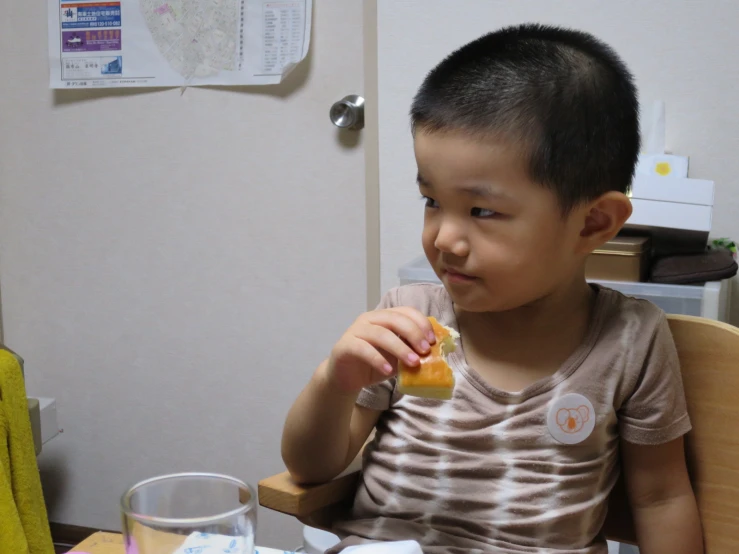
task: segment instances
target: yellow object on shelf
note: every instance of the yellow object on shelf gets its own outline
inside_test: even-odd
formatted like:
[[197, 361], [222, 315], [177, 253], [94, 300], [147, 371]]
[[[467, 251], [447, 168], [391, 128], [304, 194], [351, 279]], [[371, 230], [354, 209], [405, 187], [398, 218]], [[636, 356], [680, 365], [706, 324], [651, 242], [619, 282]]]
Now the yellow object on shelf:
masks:
[[27, 402], [21, 369], [17, 359], [8, 351], [0, 349], [0, 554], [55, 554], [46, 512], [38, 469]]
[[680, 156], [668, 154], [650, 154], [652, 155], [640, 154], [635, 173], [650, 176], [665, 177], [688, 178], [689, 158], [685, 156]]

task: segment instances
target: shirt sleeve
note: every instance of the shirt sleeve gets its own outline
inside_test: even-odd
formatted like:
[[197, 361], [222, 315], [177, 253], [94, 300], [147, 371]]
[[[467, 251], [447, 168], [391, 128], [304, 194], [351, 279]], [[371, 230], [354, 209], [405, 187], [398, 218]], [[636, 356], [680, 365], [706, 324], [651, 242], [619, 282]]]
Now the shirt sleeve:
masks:
[[676, 439], [690, 431], [691, 425], [687, 409], [678, 356], [674, 341], [664, 314], [656, 327], [647, 355], [633, 391], [619, 410], [619, 427], [621, 437], [629, 443], [641, 445], [660, 445]]
[[[394, 399], [396, 380], [395, 376], [393, 378], [363, 389], [358, 396], [356, 403], [361, 406], [371, 409], [380, 411], [384, 411], [390, 408]], [[378, 310], [394, 307], [399, 305], [399, 293], [397, 288], [391, 290], [385, 294], [376, 308]]]

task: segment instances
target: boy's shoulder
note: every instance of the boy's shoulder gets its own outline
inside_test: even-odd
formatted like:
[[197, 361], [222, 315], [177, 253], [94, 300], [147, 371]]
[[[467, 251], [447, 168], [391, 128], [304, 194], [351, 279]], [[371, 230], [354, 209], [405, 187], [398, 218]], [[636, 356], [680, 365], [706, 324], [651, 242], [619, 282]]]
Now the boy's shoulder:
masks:
[[605, 287], [599, 286], [599, 292], [609, 295], [611, 308], [608, 314], [612, 317], [625, 313], [638, 315], [648, 321], [665, 319], [666, 315], [663, 310], [649, 300], [626, 295], [619, 291]]
[[664, 311], [648, 300], [627, 296], [616, 290], [601, 287], [599, 293], [604, 296], [604, 305], [600, 315], [602, 319], [602, 330], [598, 341], [605, 341], [615, 336], [623, 346], [631, 348], [648, 348], [656, 334], [667, 328], [666, 315]]

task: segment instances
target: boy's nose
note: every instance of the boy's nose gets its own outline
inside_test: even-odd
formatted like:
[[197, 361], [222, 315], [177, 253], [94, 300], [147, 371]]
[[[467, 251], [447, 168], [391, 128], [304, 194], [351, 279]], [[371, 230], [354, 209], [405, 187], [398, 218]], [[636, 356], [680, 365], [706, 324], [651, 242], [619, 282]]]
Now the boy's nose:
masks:
[[436, 237], [434, 244], [439, 251], [461, 257], [466, 257], [469, 253], [469, 248], [467, 240], [463, 231], [459, 225], [452, 222], [442, 222]]

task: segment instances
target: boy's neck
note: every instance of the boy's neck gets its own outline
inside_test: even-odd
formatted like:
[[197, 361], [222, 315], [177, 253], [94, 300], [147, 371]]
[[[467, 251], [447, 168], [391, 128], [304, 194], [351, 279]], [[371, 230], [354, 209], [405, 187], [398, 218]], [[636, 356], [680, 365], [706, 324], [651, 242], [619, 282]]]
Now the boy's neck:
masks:
[[547, 336], [554, 334], [573, 332], [583, 336], [590, 318], [596, 294], [582, 275], [542, 298], [522, 307], [503, 312], [466, 312], [455, 307], [461, 326], [474, 325], [495, 333], [500, 339], [520, 339]]

